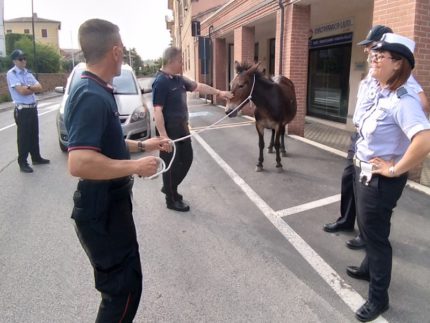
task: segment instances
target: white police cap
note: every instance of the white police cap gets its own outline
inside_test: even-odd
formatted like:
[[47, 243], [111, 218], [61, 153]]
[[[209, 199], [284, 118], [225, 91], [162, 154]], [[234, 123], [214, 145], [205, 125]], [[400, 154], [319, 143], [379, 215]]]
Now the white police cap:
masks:
[[384, 51], [384, 50], [396, 53], [402, 56], [407, 59], [413, 69], [415, 65], [415, 61], [413, 53], [415, 49], [415, 42], [407, 37], [393, 33], [387, 33], [382, 36], [381, 40], [370, 49], [378, 51]]

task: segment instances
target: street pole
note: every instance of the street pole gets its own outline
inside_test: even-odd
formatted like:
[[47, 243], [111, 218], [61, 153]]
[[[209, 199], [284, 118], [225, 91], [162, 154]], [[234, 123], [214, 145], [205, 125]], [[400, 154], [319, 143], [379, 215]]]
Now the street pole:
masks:
[[71, 46], [72, 60], [72, 67], [73, 69], [75, 65], [74, 54], [73, 42], [72, 31], [70, 31]]
[[37, 79], [37, 75], [36, 58], [36, 50], [35, 35], [34, 18], [34, 13], [33, 0], [31, 0], [32, 21], [32, 25], [33, 45], [33, 70], [36, 77]]

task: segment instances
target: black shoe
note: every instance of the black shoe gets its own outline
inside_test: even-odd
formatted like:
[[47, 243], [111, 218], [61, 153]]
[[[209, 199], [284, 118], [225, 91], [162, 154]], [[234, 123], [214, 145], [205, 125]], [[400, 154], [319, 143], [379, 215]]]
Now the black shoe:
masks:
[[371, 303], [369, 301], [365, 301], [367, 302], [359, 308], [356, 312], [355, 315], [356, 317], [359, 321], [364, 322], [372, 321], [375, 319], [389, 308], [389, 303], [381, 304], [383, 305]]
[[362, 239], [360, 235], [357, 235], [355, 238], [350, 240], [346, 241], [346, 246], [351, 249], [356, 250], [362, 249], [365, 248], [365, 243]]
[[167, 208], [170, 209], [177, 211], [184, 212], [186, 212], [190, 210], [190, 206], [188, 205], [184, 202], [180, 200], [177, 200], [173, 201], [166, 201]]
[[20, 169], [21, 172], [28, 173], [32, 173], [33, 171], [33, 170], [29, 165], [28, 163], [24, 163], [26, 164], [21, 164], [19, 165]]
[[334, 223], [329, 223], [324, 225], [323, 228], [324, 231], [332, 233], [334, 232], [343, 231], [353, 231], [354, 229], [354, 227], [349, 227], [344, 224], [342, 224], [338, 222], [332, 222]]
[[41, 156], [40, 158], [33, 160], [32, 159], [32, 164], [35, 165], [49, 164], [50, 162], [50, 160], [42, 158]]
[[[174, 194], [174, 198], [177, 200], [183, 201], [181, 200], [183, 200], [183, 196], [177, 192], [175, 193]], [[161, 188], [161, 192], [164, 194], [166, 194], [166, 192], [164, 186]]]
[[355, 279], [370, 281], [370, 278], [369, 273], [368, 273], [361, 271], [359, 267], [355, 266], [347, 266], [346, 271], [347, 275]]

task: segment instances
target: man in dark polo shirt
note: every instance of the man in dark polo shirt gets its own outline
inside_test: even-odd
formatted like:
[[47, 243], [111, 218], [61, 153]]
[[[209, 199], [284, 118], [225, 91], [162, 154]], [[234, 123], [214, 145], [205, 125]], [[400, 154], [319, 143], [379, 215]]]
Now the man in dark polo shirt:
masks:
[[[231, 93], [227, 91], [221, 91], [210, 86], [192, 81], [182, 76], [182, 55], [181, 50], [175, 47], [168, 47], [163, 54], [163, 66], [157, 75], [153, 83], [153, 98], [154, 114], [157, 130], [162, 138], [177, 139], [189, 135], [187, 97], [186, 92], [198, 91], [203, 94], [216, 95], [224, 99], [228, 99], [232, 97]], [[184, 212], [189, 211], [190, 207], [183, 200], [182, 195], [178, 193], [178, 187], [185, 177], [189, 170], [193, 159], [193, 152], [190, 137], [176, 143], [176, 156], [169, 171], [163, 173], [163, 184], [162, 191], [166, 196], [166, 200], [167, 208]], [[173, 154], [169, 151], [161, 151], [160, 156], [168, 166]]]
[[160, 138], [151, 138], [144, 142], [123, 139], [118, 110], [113, 93], [112, 79], [120, 74], [123, 60], [123, 46], [117, 26], [105, 20], [91, 19], [82, 24], [79, 29], [79, 40], [87, 65], [87, 69], [72, 90], [65, 107], [65, 123], [69, 136], [69, 170], [72, 175], [80, 178], [78, 185], [73, 197], [74, 205], [72, 215], [78, 237], [94, 269], [95, 287], [101, 294], [102, 299], [98, 312], [96, 322], [132, 322], [138, 307], [142, 290], [142, 275], [138, 243], [132, 214], [131, 189], [133, 185], [132, 175], [147, 176], [153, 175], [157, 170], [157, 160], [153, 156], [130, 160], [129, 152], [170, 148], [168, 141]]

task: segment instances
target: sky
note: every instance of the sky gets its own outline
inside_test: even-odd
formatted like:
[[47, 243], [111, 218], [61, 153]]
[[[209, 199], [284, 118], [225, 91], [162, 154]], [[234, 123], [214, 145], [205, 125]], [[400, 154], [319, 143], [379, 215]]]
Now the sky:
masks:
[[[33, 0], [33, 8], [38, 17], [62, 22], [59, 35], [60, 48], [79, 48], [77, 36], [79, 25], [88, 19], [95, 18], [105, 19], [119, 26], [122, 39], [126, 48], [135, 48], [142, 59], [155, 59], [161, 57], [163, 50], [169, 46], [171, 40], [169, 32], [166, 28], [165, 17], [172, 14], [167, 8], [167, 0], [70, 0], [66, 1], [60, 0]], [[31, 17], [32, 9], [32, 0], [4, 0], [4, 20], [22, 17]]]

